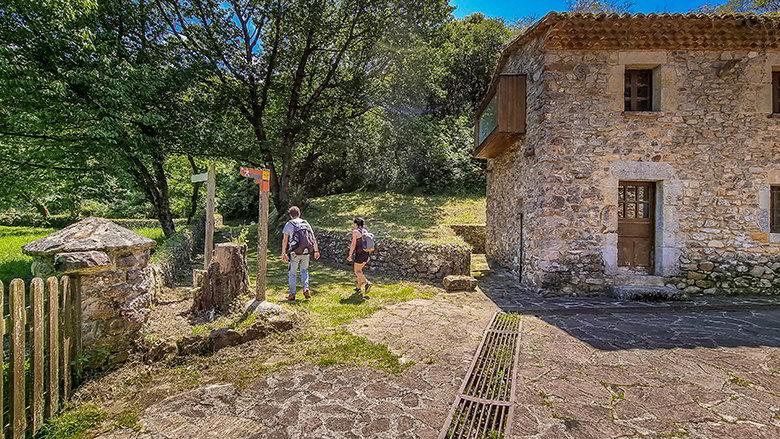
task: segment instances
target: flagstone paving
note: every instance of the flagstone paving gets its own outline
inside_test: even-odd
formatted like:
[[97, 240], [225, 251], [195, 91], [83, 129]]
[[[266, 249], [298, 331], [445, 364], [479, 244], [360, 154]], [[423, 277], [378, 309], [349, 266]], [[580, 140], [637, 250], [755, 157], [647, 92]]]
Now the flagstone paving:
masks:
[[366, 319], [353, 323], [349, 329], [374, 341], [387, 344], [393, 352], [414, 363], [402, 373], [394, 375], [366, 368], [323, 367], [304, 364], [283, 370], [242, 389], [227, 384], [206, 386], [174, 396], [148, 408], [141, 419], [142, 432], [124, 430], [101, 436], [114, 439], [201, 438], [238, 439], [243, 438], [436, 438], [486, 327], [496, 307], [481, 294], [440, 294], [431, 299], [419, 299], [387, 307]]
[[444, 294], [390, 306], [346, 328], [388, 346], [392, 351], [415, 364], [396, 376], [367, 368], [326, 367], [303, 364], [282, 370], [241, 389], [228, 384], [207, 386], [171, 397], [147, 409], [141, 420], [142, 432], [120, 431], [103, 437], [128, 439], [195, 438], [437, 438], [485, 329], [497, 305], [523, 313], [512, 438], [616, 438], [780, 439], [780, 309], [773, 298], [739, 299], [731, 310], [728, 299], [696, 300], [684, 304], [619, 302], [611, 299], [589, 299], [578, 305], [575, 299], [544, 299], [520, 290], [510, 276], [500, 273], [480, 279], [481, 294]]

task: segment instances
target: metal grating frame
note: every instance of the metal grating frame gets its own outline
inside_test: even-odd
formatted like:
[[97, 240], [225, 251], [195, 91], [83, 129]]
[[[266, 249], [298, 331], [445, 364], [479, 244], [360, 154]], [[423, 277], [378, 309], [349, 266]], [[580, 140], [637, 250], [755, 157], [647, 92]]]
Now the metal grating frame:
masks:
[[469, 372], [451, 409], [447, 421], [439, 435], [439, 439], [496, 439], [509, 437], [511, 433], [511, 422], [513, 418], [517, 362], [519, 351], [520, 315], [499, 312], [495, 314], [488, 327], [470, 367]]

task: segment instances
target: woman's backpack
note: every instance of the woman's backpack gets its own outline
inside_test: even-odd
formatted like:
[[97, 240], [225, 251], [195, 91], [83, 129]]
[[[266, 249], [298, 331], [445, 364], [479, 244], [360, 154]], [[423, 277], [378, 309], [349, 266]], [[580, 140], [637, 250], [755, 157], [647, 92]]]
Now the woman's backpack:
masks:
[[361, 246], [363, 250], [368, 253], [373, 253], [375, 250], [375, 242], [374, 235], [364, 228], [360, 230], [361, 234]]

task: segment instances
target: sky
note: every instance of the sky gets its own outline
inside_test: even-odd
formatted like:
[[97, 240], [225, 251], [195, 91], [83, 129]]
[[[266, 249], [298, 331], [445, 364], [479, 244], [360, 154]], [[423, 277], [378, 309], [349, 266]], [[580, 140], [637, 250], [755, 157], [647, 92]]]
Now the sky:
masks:
[[[502, 17], [507, 20], [511, 21], [530, 16], [540, 18], [551, 10], [562, 11], [567, 10], [567, 0], [450, 0], [451, 4], [457, 8], [454, 12], [456, 17], [460, 18], [475, 12], [481, 12], [488, 17]], [[707, 3], [718, 3], [718, 0], [633, 0], [632, 12], [641, 12], [646, 13], [657, 12], [687, 12]]]

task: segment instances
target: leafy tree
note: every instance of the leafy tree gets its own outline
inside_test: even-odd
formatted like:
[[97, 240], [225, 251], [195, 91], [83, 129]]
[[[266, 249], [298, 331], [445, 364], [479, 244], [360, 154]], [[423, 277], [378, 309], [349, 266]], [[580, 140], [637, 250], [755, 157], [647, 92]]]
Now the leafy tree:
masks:
[[366, 86], [370, 78], [382, 75], [387, 64], [382, 52], [391, 52], [405, 42], [405, 36], [415, 32], [423, 32], [441, 22], [450, 10], [444, 0], [235, 0], [220, 2], [213, 0], [157, 0], [156, 4], [169, 24], [169, 29], [193, 57], [208, 64], [214, 76], [212, 83], [231, 103], [244, 120], [254, 137], [254, 143], [247, 148], [243, 145], [229, 146], [223, 153], [243, 161], [268, 167], [271, 171], [274, 203], [278, 212], [284, 211], [290, 202], [291, 178], [294, 173], [306, 173], [306, 159], [314, 161], [331, 140], [341, 138], [354, 127], [354, 122], [372, 106], [366, 99]]
[[592, 13], [628, 13], [633, 6], [633, 2], [626, 0], [568, 0], [568, 7], [571, 12]]
[[726, 13], [752, 12], [759, 13], [776, 13], [780, 12], [780, 0], [728, 0], [727, 2], [717, 5], [705, 5], [700, 9], [705, 12]]
[[167, 236], [175, 232], [171, 210], [166, 162], [170, 155], [181, 150], [178, 128], [182, 110], [182, 96], [198, 77], [199, 65], [186, 63], [166, 37], [166, 28], [154, 5], [144, 0], [105, 0], [97, 2], [86, 0], [60, 0], [41, 3], [24, 0], [8, 0], [0, 13], [0, 37], [4, 43], [0, 58], [0, 99], [6, 109], [0, 116], [0, 146], [5, 150], [14, 150], [23, 139], [35, 140], [14, 163], [55, 171], [57, 178], [124, 174], [132, 180], [152, 206]]

